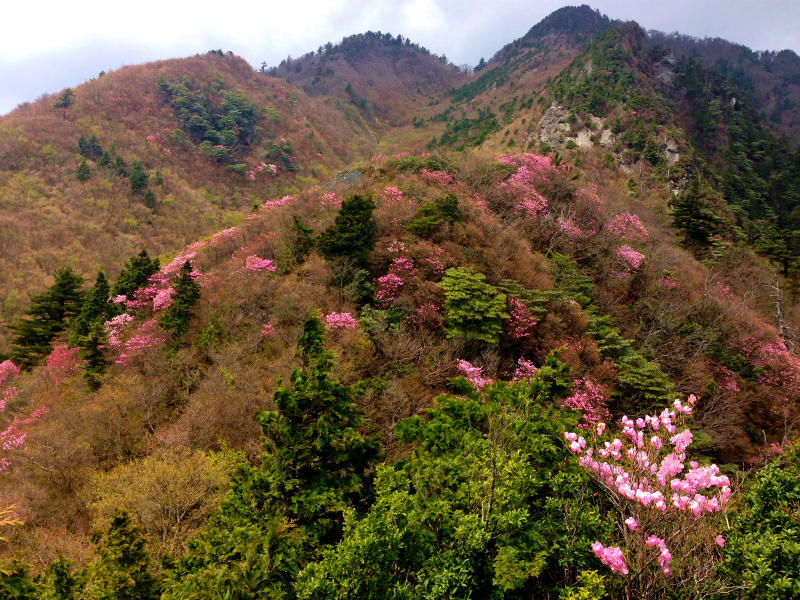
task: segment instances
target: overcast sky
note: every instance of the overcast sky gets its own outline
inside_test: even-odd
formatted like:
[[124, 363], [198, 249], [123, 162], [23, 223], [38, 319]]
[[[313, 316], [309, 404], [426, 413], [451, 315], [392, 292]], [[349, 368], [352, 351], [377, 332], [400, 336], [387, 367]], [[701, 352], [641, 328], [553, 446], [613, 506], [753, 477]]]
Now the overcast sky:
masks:
[[[299, 56], [329, 41], [337, 42], [345, 36], [370, 30], [401, 34], [456, 63], [476, 64], [481, 57], [488, 58], [505, 44], [521, 36], [552, 11], [571, 3], [560, 0], [295, 0], [276, 2], [250, 2], [147, 0], [114, 3], [107, 0], [41, 1], [35, 2], [8, 2], [0, 11], [0, 114], [5, 114], [21, 102], [34, 100], [43, 93], [56, 92], [95, 77], [99, 72], [146, 61], [203, 53], [210, 49], [232, 50], [258, 68], [262, 61], [274, 66], [288, 55]], [[595, 0], [588, 3], [613, 19], [636, 20], [642, 27], [703, 37], [721, 37], [760, 50], [792, 49], [800, 54], [800, 0]]]

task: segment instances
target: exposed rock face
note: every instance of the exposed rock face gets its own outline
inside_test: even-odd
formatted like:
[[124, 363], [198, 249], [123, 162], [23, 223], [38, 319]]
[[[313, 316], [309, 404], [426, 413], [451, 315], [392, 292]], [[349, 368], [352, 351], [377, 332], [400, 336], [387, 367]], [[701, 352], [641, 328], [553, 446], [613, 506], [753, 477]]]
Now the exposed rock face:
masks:
[[677, 141], [673, 139], [669, 139], [666, 144], [666, 157], [668, 166], [672, 166], [680, 159], [679, 149]]
[[670, 54], [663, 58], [655, 67], [655, 78], [659, 81], [667, 85], [671, 85], [674, 78], [674, 68], [677, 62], [673, 54]]
[[348, 172], [341, 171], [337, 171], [334, 177], [333, 185], [343, 182], [352, 187], [357, 183], [361, 176], [361, 172], [357, 170], [353, 170]]
[[562, 107], [553, 104], [544, 114], [540, 120], [538, 126], [538, 140], [549, 144], [552, 148], [559, 149], [563, 149], [566, 141], [566, 137], [570, 131], [570, 125], [565, 121], [569, 115], [569, 111]]

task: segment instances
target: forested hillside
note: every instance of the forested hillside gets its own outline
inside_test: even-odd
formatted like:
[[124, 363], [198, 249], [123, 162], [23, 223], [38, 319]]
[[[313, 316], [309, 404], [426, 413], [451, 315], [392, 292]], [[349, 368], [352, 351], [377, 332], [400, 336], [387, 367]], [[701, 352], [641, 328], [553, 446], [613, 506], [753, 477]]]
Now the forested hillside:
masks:
[[7, 360], [0, 365], [0, 560], [0, 597], [27, 599], [547, 598], [551, 599], [794, 598], [800, 596], [798, 537], [800, 360], [797, 356], [800, 156], [732, 75], [655, 41], [635, 23], [615, 23], [585, 6], [559, 10], [469, 74], [401, 37], [369, 33], [348, 38], [263, 73], [224, 53], [129, 67], [17, 110], [0, 121], [0, 214], [19, 241], [3, 246]]

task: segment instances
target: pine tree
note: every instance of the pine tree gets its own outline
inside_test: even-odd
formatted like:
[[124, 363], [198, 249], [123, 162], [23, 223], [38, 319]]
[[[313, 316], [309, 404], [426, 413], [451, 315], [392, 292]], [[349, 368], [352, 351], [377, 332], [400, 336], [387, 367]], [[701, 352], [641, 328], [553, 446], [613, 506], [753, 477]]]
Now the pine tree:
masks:
[[145, 206], [151, 210], [155, 208], [156, 200], [155, 193], [149, 188], [144, 191], [144, 202]]
[[694, 179], [686, 190], [671, 202], [673, 218], [673, 224], [686, 232], [688, 239], [701, 245], [706, 245], [710, 243], [709, 238], [720, 233], [723, 220], [713, 211], [713, 202], [710, 190], [701, 186], [699, 179]]
[[76, 169], [76, 180], [83, 182], [89, 180], [91, 177], [91, 170], [87, 163], [83, 158]]
[[138, 160], [133, 160], [130, 178], [131, 191], [135, 193], [144, 190], [147, 186], [148, 180], [148, 176], [144, 173], [142, 163]]
[[73, 90], [67, 87], [61, 95], [59, 100], [54, 106], [54, 108], [60, 108], [67, 109], [71, 107], [74, 102], [73, 98], [74, 94]]
[[44, 294], [31, 296], [31, 305], [25, 313], [28, 318], [23, 318], [17, 325], [8, 328], [16, 335], [12, 341], [11, 359], [29, 369], [50, 353], [50, 342], [57, 334], [66, 329], [71, 319], [81, 310], [84, 294], [80, 289], [84, 279], [70, 268], [61, 268], [54, 274], [55, 282]]
[[502, 320], [510, 317], [506, 311], [506, 297], [493, 286], [484, 282], [485, 276], [470, 269], [458, 267], [447, 270], [440, 286], [445, 291], [446, 329], [447, 337], [461, 337], [480, 340], [492, 346], [498, 345], [502, 329]]
[[95, 534], [92, 541], [96, 545], [99, 556], [99, 561], [90, 566], [90, 574], [86, 592], [88, 598], [95, 600], [150, 600], [158, 597], [157, 583], [149, 572], [149, 558], [146, 551], [144, 539], [134, 525], [126, 512], [117, 510], [105, 535]]
[[110, 293], [110, 286], [104, 272], [100, 270], [94, 285], [88, 292], [79, 314], [74, 318], [70, 324], [71, 333], [69, 343], [71, 347], [81, 345], [84, 337], [88, 335], [90, 329], [95, 322], [103, 322], [114, 315], [115, 311], [113, 304], [108, 301]]
[[374, 242], [377, 230], [376, 225], [372, 217], [375, 205], [372, 199], [356, 195], [344, 200], [333, 225], [321, 233], [317, 242], [317, 248], [324, 257], [330, 259], [349, 257], [359, 266], [365, 266], [367, 256], [374, 247]]
[[160, 269], [159, 259], [150, 259], [146, 250], [142, 250], [138, 256], [133, 256], [125, 266], [113, 286], [111, 293], [112, 296], [124, 295], [130, 298], [134, 292], [145, 285], [150, 277]]
[[158, 323], [163, 329], [175, 332], [179, 337], [188, 331], [188, 324], [193, 314], [192, 308], [200, 297], [200, 286], [193, 280], [191, 263], [187, 260], [182, 267], [179, 275], [173, 284], [174, 292], [172, 296], [172, 302], [162, 315]]
[[112, 161], [111, 165], [114, 170], [116, 175], [124, 177], [127, 177], [127, 166], [126, 162], [121, 155], [117, 155]]
[[362, 423], [363, 412], [358, 409], [353, 399], [354, 389], [329, 378], [333, 354], [323, 349], [323, 328], [319, 319], [312, 315], [304, 324], [304, 332], [298, 344], [303, 366], [292, 371], [289, 386], [280, 386], [272, 398], [277, 410], [262, 413], [258, 416], [265, 438], [267, 453], [264, 458], [278, 470], [286, 488], [283, 495], [287, 514], [303, 527], [309, 535], [323, 543], [333, 543], [341, 533], [342, 510], [347, 506], [358, 506], [370, 478], [366, 473], [377, 456], [379, 447], [376, 439], [363, 437], [357, 429]]
[[108, 363], [105, 357], [104, 349], [107, 343], [107, 334], [105, 330], [103, 322], [98, 320], [92, 323], [87, 334], [81, 338], [79, 357], [85, 361], [83, 368], [83, 375], [90, 390], [95, 391], [101, 387], [102, 381], [102, 376], [105, 372]]

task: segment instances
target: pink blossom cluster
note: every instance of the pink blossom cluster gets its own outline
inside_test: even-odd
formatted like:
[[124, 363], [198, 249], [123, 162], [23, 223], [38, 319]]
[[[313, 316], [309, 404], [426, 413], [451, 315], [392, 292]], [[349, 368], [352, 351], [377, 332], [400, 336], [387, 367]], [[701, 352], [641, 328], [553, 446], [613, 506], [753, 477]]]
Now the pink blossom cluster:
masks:
[[586, 237], [586, 233], [581, 230], [574, 222], [571, 218], [559, 217], [556, 222], [558, 229], [563, 233], [572, 241], [579, 241]]
[[422, 260], [430, 265], [437, 276], [443, 274], [446, 269], [446, 263], [442, 259], [442, 255], [444, 254], [444, 250], [439, 247], [434, 247], [428, 256]]
[[0, 385], [2, 385], [8, 381], [18, 376], [20, 370], [13, 362], [9, 360], [4, 360], [0, 365]]
[[555, 174], [566, 171], [566, 165], [554, 166], [549, 157], [527, 153], [520, 155], [504, 155], [498, 159], [501, 163], [518, 167], [517, 172], [509, 177], [506, 181], [499, 183], [498, 187], [506, 192], [509, 197], [516, 200], [515, 210], [529, 217], [537, 217], [546, 214], [548, 207], [547, 200], [536, 190], [536, 185], [542, 182], [551, 181]]
[[171, 287], [167, 287], [157, 291], [153, 299], [153, 311], [159, 311], [168, 308], [172, 303], [172, 297], [175, 290]]
[[409, 153], [411, 152], [406, 151], [393, 155], [393, 158], [397, 159], [402, 158], [411, 154]]
[[617, 266], [612, 272], [613, 277], [622, 278], [634, 275], [640, 268], [646, 257], [645, 255], [636, 251], [628, 245], [623, 245], [616, 249], [615, 255]]
[[232, 239], [237, 235], [240, 231], [238, 227], [231, 227], [217, 233], [209, 240], [208, 245], [215, 245], [225, 240]]
[[671, 274], [661, 278], [657, 280], [658, 285], [668, 288], [678, 288], [682, 285], [678, 282], [673, 280]]
[[272, 164], [268, 164], [264, 162], [261, 163], [261, 164], [257, 166], [255, 170], [258, 172], [262, 172], [266, 169], [268, 169], [274, 176], [277, 172], [277, 168], [276, 165]]
[[252, 180], [250, 181], [256, 181], [255, 172], [251, 170], [247, 172], [247, 174], [248, 178]]
[[45, 371], [53, 380], [56, 384], [60, 384], [63, 380], [77, 372], [81, 362], [78, 356], [79, 348], [68, 348], [67, 344], [60, 344], [55, 346], [46, 361]]
[[261, 331], [261, 335], [265, 337], [271, 337], [275, 332], [274, 325], [270, 324], [265, 324], [262, 329]]
[[609, 419], [610, 415], [607, 409], [605, 391], [600, 385], [587, 376], [575, 382], [575, 390], [572, 395], [565, 399], [564, 404], [565, 406], [579, 411], [582, 415], [582, 422], [590, 426]]
[[530, 336], [533, 328], [537, 323], [535, 319], [522, 301], [510, 294], [507, 298], [508, 303], [509, 317], [506, 323], [506, 328], [509, 336], [515, 339], [523, 339]]
[[247, 257], [245, 261], [245, 267], [250, 270], [260, 272], [266, 271], [267, 272], [273, 272], [277, 268], [273, 261], [269, 259], [262, 259], [254, 254]]
[[429, 171], [423, 168], [420, 172], [423, 177], [428, 180], [436, 184], [444, 186], [450, 184], [453, 180], [452, 176], [446, 171]]
[[537, 368], [533, 363], [522, 358], [518, 358], [518, 364], [513, 374], [512, 382], [523, 381], [530, 383], [533, 378], [536, 377]]
[[112, 297], [109, 297], [108, 301], [114, 304], [123, 304], [128, 300], [127, 295], [120, 294]]
[[671, 573], [670, 565], [672, 561], [672, 555], [666, 545], [665, 541], [654, 535], [650, 535], [645, 542], [645, 544], [650, 547], [657, 547], [659, 550], [659, 554], [658, 561], [659, 565], [662, 569], [663, 574], [667, 576]]
[[148, 135], [145, 139], [149, 142], [154, 142], [156, 141], [156, 137], [153, 135]]
[[388, 186], [381, 192], [380, 192], [379, 196], [385, 203], [390, 204], [395, 204], [401, 201], [403, 197], [403, 191], [395, 187]]
[[795, 402], [800, 400], [800, 359], [789, 351], [784, 342], [777, 337], [771, 342], [765, 342], [752, 337], [748, 337], [742, 340], [739, 351], [748, 359], [748, 363], [753, 367], [760, 370], [757, 379], [760, 384], [768, 387], [775, 388], [785, 402]]
[[357, 320], [348, 312], [336, 313], [338, 312], [331, 312], [324, 316], [325, 326], [329, 329], [355, 329], [358, 325]]
[[607, 566], [611, 569], [613, 573], [619, 573], [626, 576], [629, 572], [623, 552], [620, 547], [605, 547], [599, 542], [594, 542], [591, 547], [595, 555]]
[[637, 215], [628, 212], [624, 212], [616, 215], [607, 222], [605, 228], [609, 233], [631, 241], [645, 241], [649, 236], [648, 232]]
[[139, 326], [137, 334], [125, 341], [123, 346], [125, 351], [121, 353], [115, 363], [127, 366], [133, 359], [137, 357], [144, 351], [158, 346], [166, 341], [166, 337], [159, 336], [155, 332], [158, 319], [154, 318], [145, 322]]
[[398, 239], [393, 239], [387, 248], [387, 251], [391, 253], [400, 253], [406, 251], [406, 246], [403, 242], [396, 240]]
[[417, 330], [423, 329], [434, 330], [440, 329], [443, 325], [443, 321], [439, 307], [432, 303], [428, 302], [419, 306], [409, 320], [411, 327]]
[[481, 196], [476, 193], [473, 199], [476, 206], [481, 209], [482, 214], [486, 215], [490, 213], [491, 211], [488, 206], [485, 200], [481, 198]]
[[715, 369], [717, 376], [717, 384], [725, 391], [735, 393], [741, 392], [734, 377], [734, 372], [724, 366], [720, 365]]
[[456, 363], [457, 368], [463, 373], [466, 380], [474, 386], [480, 392], [485, 386], [495, 383], [493, 379], [484, 376], [482, 367], [473, 366], [469, 361], [458, 359]]
[[376, 297], [382, 307], [386, 307], [395, 301], [399, 294], [400, 290], [403, 286], [403, 281], [401, 277], [393, 273], [389, 273], [377, 279]]
[[273, 208], [281, 206], [287, 205], [297, 200], [297, 197], [286, 195], [279, 200], [267, 201], [261, 204], [261, 208], [267, 209], [268, 208]]
[[105, 322], [104, 326], [107, 336], [107, 346], [114, 348], [120, 348], [122, 344], [121, 336], [126, 328], [134, 319], [132, 315], [125, 313], [123, 313]]
[[341, 199], [337, 197], [336, 193], [331, 192], [329, 193], [324, 193], [321, 201], [321, 205], [326, 206], [337, 206], [341, 205], [342, 201]]
[[382, 153], [378, 153], [380, 154], [374, 155], [370, 158], [370, 162], [378, 162], [382, 161], [387, 157]]
[[[684, 415], [690, 415], [696, 399], [691, 395], [687, 405], [675, 400], [673, 410], [665, 409], [660, 414], [632, 420], [625, 415], [622, 419], [622, 436], [588, 449], [584, 455], [585, 439], [573, 433], [565, 433], [565, 438], [571, 442], [570, 450], [581, 455], [578, 463], [593, 474], [614, 494], [645, 507], [652, 507], [662, 512], [672, 508], [682, 511], [691, 511], [697, 518], [705, 512], [719, 512], [731, 496], [730, 482], [727, 476], [720, 475], [717, 465], [701, 467], [693, 461], [683, 479], [677, 477], [685, 468], [685, 451], [692, 441], [692, 432], [688, 429], [675, 433]], [[599, 437], [605, 431], [605, 423], [598, 423], [596, 432]], [[714, 488], [720, 490], [715, 496], [699, 493]], [[651, 438], [644, 432], [648, 427], [651, 431]], [[667, 455], [661, 458], [662, 453], [668, 451]], [[667, 502], [671, 491], [671, 503]]]
[[197, 251], [184, 251], [179, 254], [168, 264], [161, 268], [160, 273], [167, 278], [171, 278], [180, 271], [186, 261], [192, 261], [197, 255]]

